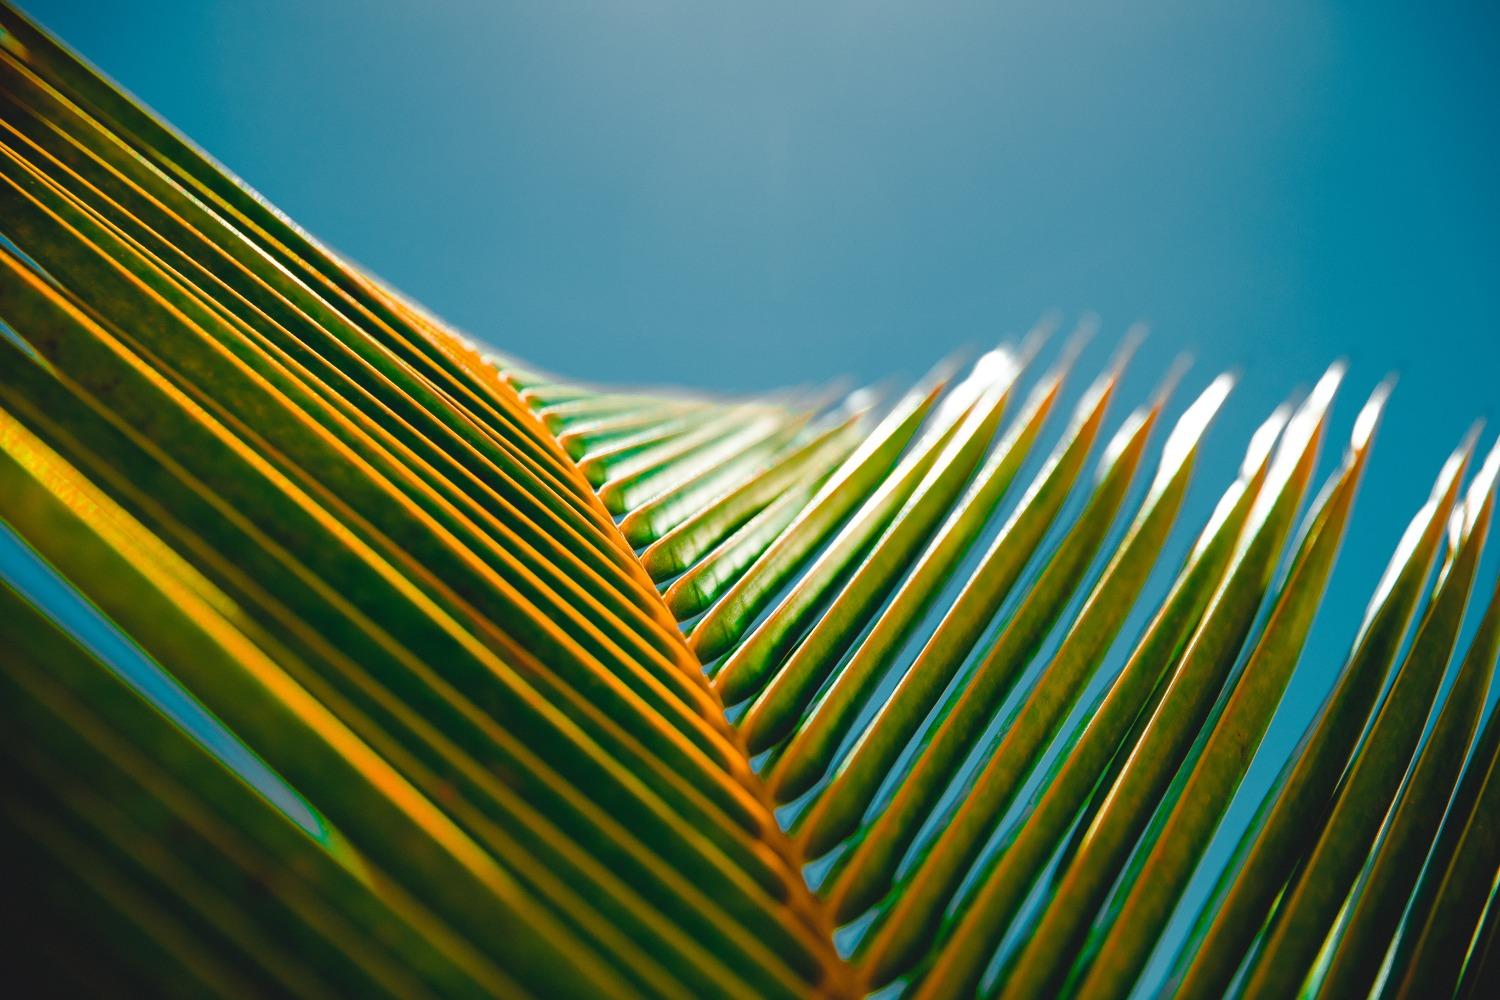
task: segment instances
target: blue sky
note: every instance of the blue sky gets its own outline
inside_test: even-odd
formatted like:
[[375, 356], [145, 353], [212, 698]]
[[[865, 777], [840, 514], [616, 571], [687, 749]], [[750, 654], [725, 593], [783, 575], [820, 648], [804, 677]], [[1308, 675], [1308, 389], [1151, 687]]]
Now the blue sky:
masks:
[[[1179, 404], [1225, 367], [1244, 376], [1207, 446], [1188, 529], [1231, 476], [1251, 429], [1286, 395], [1340, 356], [1352, 362], [1323, 464], [1331, 468], [1362, 398], [1388, 370], [1400, 373], [1344, 552], [1297, 678], [1227, 828], [1248, 811], [1330, 684], [1380, 570], [1447, 453], [1475, 417], [1495, 418], [1500, 355], [1500, 19], [1479, 4], [1192, 3], [824, 4], [506, 4], [154, 2], [148, 5], [32, 0], [26, 8], [314, 233], [478, 338], [539, 365], [593, 380], [682, 383], [741, 392], [848, 375], [864, 380], [919, 375], [945, 353], [1021, 331], [1044, 309], [1099, 312], [1104, 331], [1085, 359], [1097, 367], [1129, 322], [1152, 325], [1123, 397], [1134, 404], [1181, 350], [1198, 359]], [[1488, 595], [1494, 556], [1478, 585]]]
[[1099, 310], [1111, 330], [1142, 317], [1154, 326], [1152, 357], [1189, 347], [1207, 364], [1236, 364], [1279, 389], [1337, 355], [1404, 372], [1403, 399], [1435, 393], [1459, 422], [1486, 406], [1499, 345], [1489, 328], [1500, 307], [1496, 20], [1452, 8], [1314, 3], [919, 5], [855, 3], [760, 5], [754, 14], [690, 4], [167, 3], [32, 2], [28, 8], [316, 234], [465, 328], [535, 362], [597, 378], [665, 378], [740, 390], [835, 374], [919, 373], [943, 351], [1016, 329], [1045, 307]]

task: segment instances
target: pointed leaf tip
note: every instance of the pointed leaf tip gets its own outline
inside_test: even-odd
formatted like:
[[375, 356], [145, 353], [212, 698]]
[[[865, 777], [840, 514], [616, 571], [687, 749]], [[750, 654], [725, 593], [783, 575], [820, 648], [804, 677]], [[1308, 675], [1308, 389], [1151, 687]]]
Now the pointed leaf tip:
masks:
[[1358, 453], [1367, 450], [1395, 384], [1395, 376], [1389, 376], [1376, 386], [1354, 422], [1350, 445], [1351, 451]]
[[1235, 384], [1234, 375], [1223, 373], [1214, 379], [1187, 408], [1180, 417], [1164, 445], [1156, 483], [1163, 485], [1175, 475], [1177, 470], [1197, 446]]

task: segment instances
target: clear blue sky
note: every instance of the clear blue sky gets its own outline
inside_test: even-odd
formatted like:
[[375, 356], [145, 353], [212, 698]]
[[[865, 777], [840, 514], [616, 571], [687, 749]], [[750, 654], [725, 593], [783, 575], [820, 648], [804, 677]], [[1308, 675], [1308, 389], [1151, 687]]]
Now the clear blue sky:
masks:
[[1245, 376], [1209, 442], [1192, 519], [1229, 478], [1251, 428], [1285, 395], [1341, 355], [1353, 362], [1324, 464], [1331, 466], [1362, 396], [1389, 369], [1401, 373], [1332, 590], [1298, 676], [1229, 825], [1243, 819], [1332, 679], [1376, 576], [1446, 453], [1474, 417], [1495, 418], [1500, 356], [1500, 16], [1489, 5], [1297, 2], [1216, 3], [756, 4], [753, 11], [712, 4], [82, 2], [30, 0], [26, 8], [314, 233], [471, 333], [535, 364], [595, 380], [673, 382], [742, 391], [850, 374], [862, 379], [919, 374], [946, 352], [1022, 329], [1044, 308], [1099, 311], [1106, 332], [1088, 358], [1097, 363], [1129, 321], [1146, 319], [1154, 329], [1125, 393], [1137, 401], [1179, 350], [1199, 359], [1188, 388], [1231, 366]]

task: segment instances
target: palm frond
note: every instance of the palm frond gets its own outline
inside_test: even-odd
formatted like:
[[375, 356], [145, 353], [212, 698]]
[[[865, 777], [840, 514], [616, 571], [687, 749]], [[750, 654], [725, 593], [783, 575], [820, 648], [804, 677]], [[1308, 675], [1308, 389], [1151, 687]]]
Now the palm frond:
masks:
[[91, 993], [715, 996], [1129, 996], [1155, 957], [1172, 965], [1167, 990], [1183, 997], [1479, 993], [1494, 979], [1500, 726], [1484, 714], [1500, 646], [1500, 589], [1463, 640], [1500, 474], [1500, 449], [1470, 475], [1473, 435], [1448, 458], [1377, 586], [1333, 688], [1181, 943], [1168, 933], [1276, 714], [1328, 589], [1391, 384], [1376, 386], [1322, 490], [1312, 493], [1342, 366], [1264, 420], [1210, 513], [1187, 501], [1199, 450], [1234, 381], [1219, 375], [1170, 419], [1179, 372], [1111, 427], [1136, 335], [1072, 402], [1067, 391], [1087, 321], [1047, 371], [1033, 372], [1050, 324], [898, 393], [799, 388], [752, 398], [581, 384], [481, 350], [314, 240], [15, 10], [0, 7], [0, 696], [10, 780], [0, 818], [26, 964]]

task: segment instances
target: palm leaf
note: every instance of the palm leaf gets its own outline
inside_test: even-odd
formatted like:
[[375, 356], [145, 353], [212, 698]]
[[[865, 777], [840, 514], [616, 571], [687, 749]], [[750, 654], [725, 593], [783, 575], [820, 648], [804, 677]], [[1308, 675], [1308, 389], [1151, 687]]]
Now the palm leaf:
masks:
[[[1177, 372], [1111, 430], [1135, 334], [1071, 405], [1063, 402], [1087, 322], [1046, 372], [1031, 373], [1050, 324], [896, 395], [805, 388], [747, 398], [581, 384], [481, 350], [318, 243], [19, 13], [0, 12], [0, 621], [6, 653], [0, 727], [11, 778], [0, 814], [23, 963], [89, 993], [760, 996], [1131, 994], [1152, 956], [1178, 950], [1171, 988], [1183, 996], [1477, 992], [1494, 975], [1497, 733], [1482, 717], [1500, 645], [1500, 598], [1492, 598], [1459, 656], [1490, 517], [1500, 450], [1468, 478], [1469, 439], [1450, 458], [1379, 583], [1334, 689], [1228, 863], [1203, 874], [1205, 854], [1276, 712], [1330, 582], [1389, 385], [1377, 387], [1325, 488], [1308, 500], [1342, 367], [1265, 421], [1211, 514], [1189, 503], [1194, 462], [1233, 381], [1219, 376], [1171, 419]], [[1166, 933], [1195, 876], [1220, 878], [1185, 944]], [[1181, 567], [1162, 566], [1181, 533], [1195, 538]], [[1174, 422], [1154, 461], [1152, 433]]]

